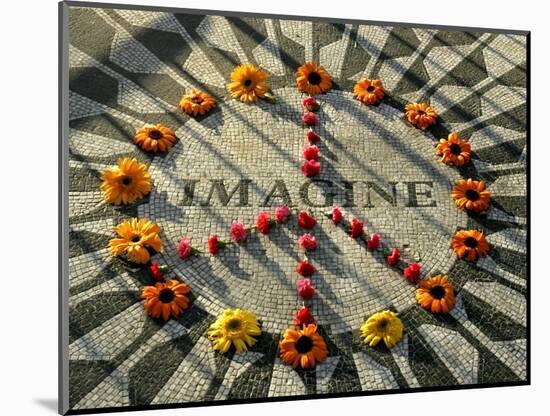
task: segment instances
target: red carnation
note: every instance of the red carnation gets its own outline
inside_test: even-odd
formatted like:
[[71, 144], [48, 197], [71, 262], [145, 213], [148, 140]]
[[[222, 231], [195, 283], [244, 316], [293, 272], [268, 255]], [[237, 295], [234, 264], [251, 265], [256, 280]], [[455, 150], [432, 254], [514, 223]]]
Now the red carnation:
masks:
[[400, 250], [397, 248], [393, 248], [390, 255], [386, 257], [386, 260], [389, 266], [394, 266], [399, 262], [400, 256]]
[[303, 150], [303, 155], [306, 160], [317, 160], [319, 156], [319, 148], [314, 145], [310, 145], [312, 146], [305, 147]]
[[295, 323], [300, 326], [303, 325], [307, 325], [315, 323], [315, 321], [312, 315], [309, 310], [310, 309], [305, 306], [303, 306], [297, 313], [295, 319]]
[[296, 268], [296, 272], [302, 276], [306, 276], [305, 277], [313, 275], [317, 270], [312, 264], [308, 262], [309, 261], [305, 259], [300, 262]]
[[306, 211], [302, 211], [299, 213], [298, 220], [298, 225], [303, 228], [306, 229], [312, 229], [317, 223], [317, 222], [314, 216], [310, 215]]
[[263, 234], [268, 234], [269, 230], [270, 222], [270, 215], [268, 212], [264, 211], [259, 213], [256, 224], [259, 231]]
[[318, 120], [316, 115], [312, 112], [306, 112], [302, 117], [302, 122], [308, 126], [312, 126], [317, 124]]
[[341, 211], [338, 207], [334, 207], [332, 210], [332, 216], [331, 218], [334, 224], [337, 225], [342, 219], [343, 215]]
[[310, 177], [319, 174], [321, 167], [320, 163], [315, 160], [308, 160], [303, 163], [303, 164], [301, 168], [302, 172], [307, 176]]
[[219, 242], [218, 237], [216, 234], [212, 234], [208, 241], [208, 246], [210, 254], [215, 255], [217, 255], [219, 250]]
[[309, 251], [311, 250], [315, 250], [317, 247], [317, 242], [316, 238], [312, 235], [308, 233], [306, 233], [299, 237], [299, 242], [300, 246]]
[[312, 284], [311, 279], [307, 278], [302, 279], [298, 280], [297, 285], [297, 291], [300, 297], [304, 298], [305, 299], [309, 299], [313, 297], [315, 293], [315, 288]]
[[376, 250], [380, 245], [380, 234], [376, 233], [373, 233], [369, 238], [367, 241], [367, 248], [370, 250]]
[[354, 217], [351, 222], [351, 224], [349, 232], [351, 237], [353, 238], [357, 238], [361, 236], [363, 234], [364, 226], [363, 222], [362, 222]]
[[150, 266], [150, 270], [153, 278], [158, 281], [162, 281], [165, 270], [165, 266], [160, 266], [159, 268], [159, 262], [155, 262]]
[[303, 100], [303, 104], [305, 108], [309, 111], [316, 111], [319, 109], [320, 105], [313, 97], [308, 97]]
[[403, 274], [406, 279], [411, 283], [415, 283], [419, 280], [420, 276], [420, 268], [421, 266], [417, 263], [413, 263], [403, 270]]
[[306, 137], [310, 144], [313, 144], [311, 145], [318, 143], [320, 140], [320, 136], [317, 134], [312, 130], [308, 130], [306, 133]]

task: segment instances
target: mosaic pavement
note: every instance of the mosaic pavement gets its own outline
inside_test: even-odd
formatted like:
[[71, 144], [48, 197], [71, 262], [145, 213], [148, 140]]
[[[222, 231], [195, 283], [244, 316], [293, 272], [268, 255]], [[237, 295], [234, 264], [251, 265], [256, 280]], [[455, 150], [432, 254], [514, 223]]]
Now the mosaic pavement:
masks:
[[[525, 381], [527, 376], [526, 131], [526, 36], [392, 27], [85, 8], [70, 8], [70, 129], [69, 138], [70, 210], [70, 408], [79, 409], [237, 399]], [[391, 243], [404, 247], [404, 259], [423, 263], [423, 276], [447, 273], [457, 289], [457, 305], [448, 316], [434, 316], [416, 306], [413, 286], [322, 217], [315, 232], [321, 248], [311, 256], [320, 270], [314, 279], [319, 293], [310, 307], [328, 344], [329, 358], [314, 370], [297, 371], [279, 361], [276, 345], [301, 303], [295, 292], [299, 229], [294, 221], [267, 236], [254, 236], [245, 246], [223, 250], [218, 257], [201, 256], [182, 263], [175, 248], [183, 233], [191, 237], [195, 246], [204, 246], [211, 232], [224, 236], [233, 220], [251, 224], [259, 211], [284, 202], [297, 208], [342, 206]], [[106, 249], [115, 224], [132, 216], [149, 217], [161, 226], [165, 250], [154, 258], [170, 266], [178, 277], [191, 286], [195, 297], [191, 309], [165, 324], [149, 318], [138, 300], [141, 286], [151, 283], [148, 273], [109, 256]], [[294, 86], [294, 71], [307, 59], [321, 62], [336, 80], [333, 90], [322, 97], [320, 132], [324, 171], [313, 181], [299, 172], [304, 130], [300, 122], [303, 97]], [[104, 204], [99, 189], [99, 173], [122, 156], [132, 156], [147, 164], [155, 182], [152, 194], [138, 203], [121, 209]], [[222, 309], [239, 306], [253, 310], [263, 323], [260, 341], [245, 354], [214, 354], [205, 331]], [[246, 105], [229, 98], [225, 88], [231, 69], [247, 61], [267, 69], [277, 104]], [[366, 348], [359, 338], [359, 327], [370, 314], [388, 308], [399, 312], [405, 326], [405, 338], [394, 349]], [[449, 196], [453, 183], [462, 176], [486, 180], [493, 197], [491, 209], [486, 215], [468, 215], [456, 208]], [[158, 121], [173, 129], [181, 141], [165, 156], [152, 157], [131, 142], [137, 127]], [[448, 243], [454, 231], [466, 227], [484, 230], [491, 245], [490, 255], [474, 264], [457, 260]], [[441, 164], [434, 154], [434, 143], [453, 130], [470, 139], [474, 162], [460, 171]], [[177, 107], [181, 94], [194, 86], [212, 93], [221, 104], [210, 114], [198, 119], [189, 118]], [[437, 125], [427, 133], [411, 128], [402, 118], [404, 104], [428, 98], [440, 115]], [[389, 95], [379, 107], [368, 108], [352, 98], [353, 84], [362, 77], [381, 78]], [[395, 200], [384, 198], [394, 186]]]

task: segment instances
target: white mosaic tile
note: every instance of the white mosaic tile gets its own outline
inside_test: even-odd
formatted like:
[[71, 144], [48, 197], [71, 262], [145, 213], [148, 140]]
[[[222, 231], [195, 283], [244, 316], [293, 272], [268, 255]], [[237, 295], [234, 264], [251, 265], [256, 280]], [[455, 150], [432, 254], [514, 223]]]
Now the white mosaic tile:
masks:
[[438, 326], [425, 324], [419, 327], [419, 331], [422, 335], [429, 343], [432, 348], [456, 379], [459, 384], [474, 384], [477, 382], [479, 361], [479, 355], [476, 349], [470, 344], [457, 332]]
[[161, 403], [180, 403], [201, 400], [206, 393], [214, 377], [215, 369], [214, 351], [207, 337], [204, 336], [199, 339], [168, 381], [153, 399], [152, 404]]
[[468, 282], [464, 285], [463, 289], [473, 296], [487, 303], [506, 316], [515, 322], [526, 327], [527, 322], [526, 311], [527, 311], [526, 300], [523, 295], [508, 287], [496, 282]]
[[397, 389], [399, 386], [389, 369], [380, 364], [363, 352], [358, 352], [353, 354], [353, 359], [354, 359], [361, 385], [362, 391], [382, 390]]
[[103, 407], [117, 407], [130, 405], [129, 390], [129, 382], [128, 378], [130, 370], [149, 352], [155, 347], [185, 334], [186, 330], [183, 326], [174, 321], [169, 321], [164, 327], [160, 329], [134, 353], [121, 364], [108, 376], [88, 394], [73, 407], [76, 409], [85, 409]]
[[147, 316], [141, 303], [137, 303], [110, 319], [98, 327], [89, 332], [69, 345], [69, 360], [110, 360], [115, 357], [139, 337], [142, 331]]

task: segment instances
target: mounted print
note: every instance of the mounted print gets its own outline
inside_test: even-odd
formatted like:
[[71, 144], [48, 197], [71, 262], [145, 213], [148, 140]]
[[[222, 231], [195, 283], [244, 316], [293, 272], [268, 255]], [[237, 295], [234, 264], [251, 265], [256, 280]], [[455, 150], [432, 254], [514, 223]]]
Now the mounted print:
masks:
[[60, 413], [85, 413], [452, 389], [529, 384], [529, 96], [529, 32], [161, 8], [64, 2], [60, 4], [61, 40], [61, 154]]

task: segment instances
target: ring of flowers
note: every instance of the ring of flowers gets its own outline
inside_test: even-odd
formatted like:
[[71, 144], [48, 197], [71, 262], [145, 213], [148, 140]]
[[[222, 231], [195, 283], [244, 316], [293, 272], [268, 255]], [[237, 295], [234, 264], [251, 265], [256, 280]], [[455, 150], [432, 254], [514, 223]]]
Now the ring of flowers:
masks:
[[[154, 285], [144, 287], [141, 295], [145, 308], [152, 317], [167, 320], [178, 315], [189, 307], [188, 286], [173, 279], [165, 281], [164, 276], [170, 270], [157, 262], [150, 264], [150, 254], [161, 251], [160, 227], [147, 219], [133, 219], [117, 225], [116, 230], [120, 238], [113, 238], [109, 244], [112, 256], [125, 255], [129, 260], [149, 267]], [[400, 271], [409, 283], [418, 285], [416, 295], [419, 306], [435, 314], [448, 313], [455, 305], [456, 289], [446, 276], [434, 276], [420, 281], [421, 264], [415, 263], [408, 264], [401, 259], [401, 249], [397, 247], [384, 247], [381, 235], [375, 232], [367, 236], [363, 222], [356, 218], [346, 219], [338, 206], [324, 213], [334, 224], [365, 245], [368, 251], [383, 250], [387, 265]], [[326, 344], [317, 330], [314, 318], [304, 303], [280, 343], [280, 354], [283, 362], [304, 368], [311, 368], [325, 359], [328, 354]], [[133, 159], [120, 159], [117, 166], [103, 172], [101, 188], [105, 201], [112, 204], [131, 204], [148, 194], [153, 186], [147, 167]], [[245, 351], [257, 341], [253, 338], [261, 333], [260, 324], [252, 312], [238, 309], [227, 309], [210, 327], [209, 336], [214, 343], [214, 348], [224, 354], [232, 344], [239, 353]], [[227, 86], [231, 96], [249, 104], [261, 99], [273, 102], [276, 98], [270, 93], [267, 73], [254, 65], [247, 64], [235, 68], [231, 75], [232, 82]], [[223, 241], [213, 234], [208, 241], [208, 252], [213, 256], [230, 244], [243, 244], [251, 232], [268, 234], [271, 227], [286, 223], [291, 215], [290, 209], [285, 205], [277, 208], [274, 217], [268, 212], [260, 212], [254, 227], [234, 222], [230, 229], [231, 241]], [[381, 341], [390, 349], [402, 338], [403, 324], [396, 313], [388, 310], [372, 314], [361, 328], [362, 337], [368, 346], [373, 347]], [[302, 151], [304, 161], [300, 169], [308, 178], [320, 173], [319, 149], [316, 145], [322, 138], [312, 129], [319, 121], [316, 114], [322, 106], [314, 96], [307, 96], [303, 103], [305, 110], [301, 120], [307, 128], [306, 137], [308, 144]], [[484, 182], [468, 178], [456, 184], [451, 195], [459, 209], [477, 213], [487, 210], [490, 203], [490, 193], [486, 191]], [[174, 132], [161, 124], [145, 126], [137, 130], [134, 142], [145, 151], [166, 153], [178, 141]], [[451, 245], [458, 257], [472, 262], [487, 254], [489, 246], [480, 230], [460, 230], [452, 237]], [[307, 61], [298, 71], [297, 88], [303, 92], [313, 94], [325, 93], [332, 88], [332, 78], [322, 66]], [[436, 146], [436, 154], [441, 156], [441, 162], [459, 168], [470, 161], [470, 144], [453, 131]], [[315, 236], [307, 233], [300, 237], [299, 244], [304, 250], [303, 258], [296, 267], [296, 272], [302, 277], [298, 280], [297, 293], [303, 299], [315, 298], [315, 288], [310, 279], [317, 270], [304, 253], [317, 247]], [[426, 102], [406, 104], [404, 117], [412, 126], [424, 130], [437, 123], [437, 111]], [[383, 101], [386, 92], [380, 80], [361, 79], [356, 83], [353, 90], [356, 99], [367, 105], [377, 105]], [[180, 107], [191, 116], [205, 115], [216, 105], [216, 99], [199, 90], [195, 90], [181, 98]], [[183, 236], [178, 245], [178, 253], [181, 259], [206, 253], [191, 245], [191, 240]], [[314, 228], [317, 222], [312, 212], [300, 211], [298, 215], [298, 225], [308, 231]]]

